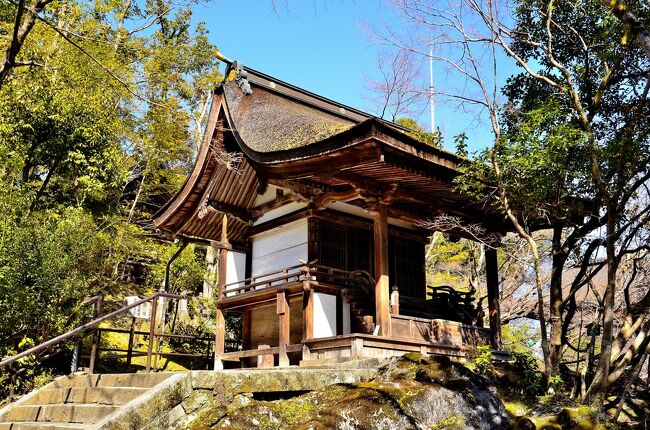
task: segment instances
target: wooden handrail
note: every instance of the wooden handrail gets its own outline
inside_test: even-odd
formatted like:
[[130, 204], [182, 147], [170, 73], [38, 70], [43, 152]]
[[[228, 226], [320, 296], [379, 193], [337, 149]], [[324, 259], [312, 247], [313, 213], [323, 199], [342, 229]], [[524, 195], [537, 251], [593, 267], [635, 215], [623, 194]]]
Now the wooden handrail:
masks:
[[369, 293], [368, 285], [374, 285], [374, 279], [368, 272], [363, 270], [349, 271], [311, 263], [306, 263], [285, 268], [226, 284], [223, 293], [226, 294], [237, 295], [246, 292], [255, 290], [262, 286], [273, 286], [271, 284], [296, 282], [312, 276], [349, 282], [364, 289], [366, 293]]
[[97, 318], [90, 322], [77, 327], [61, 335], [55, 337], [20, 353], [0, 361], [0, 368], [15, 362], [20, 359], [58, 344], [83, 332], [94, 328], [103, 322], [120, 315], [131, 309], [150, 301], [154, 300], [160, 297], [173, 298], [177, 299], [186, 298], [186, 296], [161, 292], [156, 293], [101, 317]]
[[[308, 266], [304, 264], [300, 264], [298, 265], [292, 266], [263, 274], [230, 283], [224, 285], [225, 290], [230, 286], [256, 280], [256, 279], [268, 277], [274, 275], [283, 273], [284, 271], [288, 271], [303, 268]], [[268, 282], [267, 280], [262, 283]], [[232, 291], [234, 290], [229, 290]]]

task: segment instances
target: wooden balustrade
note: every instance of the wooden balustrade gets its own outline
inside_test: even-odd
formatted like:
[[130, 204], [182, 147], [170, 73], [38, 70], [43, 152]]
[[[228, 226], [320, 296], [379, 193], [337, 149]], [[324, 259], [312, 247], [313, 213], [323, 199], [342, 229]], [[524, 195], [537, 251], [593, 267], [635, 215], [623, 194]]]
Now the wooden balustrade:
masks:
[[224, 290], [221, 297], [232, 297], [274, 287], [295, 283], [299, 283], [305, 280], [317, 280], [334, 283], [339, 283], [343, 286], [357, 286], [363, 288], [375, 282], [368, 273], [363, 271], [348, 271], [315, 264], [301, 264], [258, 275], [224, 285]]

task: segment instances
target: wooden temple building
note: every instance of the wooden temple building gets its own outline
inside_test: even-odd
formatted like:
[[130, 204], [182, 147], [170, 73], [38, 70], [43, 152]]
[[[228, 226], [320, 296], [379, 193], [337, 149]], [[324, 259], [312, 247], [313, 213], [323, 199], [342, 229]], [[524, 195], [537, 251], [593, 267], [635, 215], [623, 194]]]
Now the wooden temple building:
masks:
[[[156, 214], [154, 221], [160, 231], [174, 237], [205, 241], [218, 251], [217, 327], [216, 331], [215, 368], [239, 366], [307, 365], [365, 357], [383, 357], [414, 351], [462, 357], [476, 345], [491, 344], [495, 350], [501, 349], [497, 261], [495, 249], [486, 250], [486, 273], [489, 309], [489, 328], [484, 328], [470, 293], [457, 292], [448, 287], [425, 285], [425, 246], [431, 233], [421, 225], [443, 213], [498, 235], [505, 233], [503, 216], [453, 189], [452, 182], [463, 159], [451, 153], [427, 145], [411, 137], [406, 130], [394, 124], [324, 98], [251, 69], [240, 69], [237, 79], [223, 82], [214, 92], [205, 135], [191, 174], [178, 194]], [[243, 314], [239, 349], [227, 351], [225, 317], [234, 312]]]

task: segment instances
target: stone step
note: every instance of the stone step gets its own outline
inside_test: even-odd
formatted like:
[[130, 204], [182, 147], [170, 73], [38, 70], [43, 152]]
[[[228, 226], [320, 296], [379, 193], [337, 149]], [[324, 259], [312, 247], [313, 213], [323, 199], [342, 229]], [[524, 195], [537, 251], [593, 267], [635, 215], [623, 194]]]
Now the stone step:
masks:
[[24, 403], [24, 405], [68, 404], [75, 403], [93, 404], [114, 405], [122, 405], [132, 400], [147, 391], [147, 388], [113, 387], [103, 387], [79, 387], [42, 389]]
[[19, 422], [23, 421], [32, 422], [52, 422], [75, 423], [91, 423], [96, 422], [107, 415], [119, 409], [119, 406], [114, 406], [90, 404], [57, 404], [55, 405], [18, 405], [11, 408], [3, 418], [5, 422], [10, 422], [14, 421]]
[[49, 430], [65, 430], [88, 429], [92, 428], [92, 424], [85, 424], [57, 422], [0, 422], [0, 430], [38, 430], [42, 429]]
[[174, 374], [171, 372], [163, 372], [161, 373], [146, 373], [124, 374], [104, 374], [82, 375], [75, 375], [68, 377], [61, 378], [53, 382], [50, 388], [88, 387], [122, 387], [151, 388]]

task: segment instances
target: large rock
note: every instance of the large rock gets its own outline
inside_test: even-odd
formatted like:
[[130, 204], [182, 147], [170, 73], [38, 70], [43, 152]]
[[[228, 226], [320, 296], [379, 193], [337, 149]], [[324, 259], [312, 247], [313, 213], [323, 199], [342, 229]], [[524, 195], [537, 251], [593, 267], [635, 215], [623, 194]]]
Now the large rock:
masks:
[[349, 384], [336, 384], [286, 400], [264, 401], [237, 398], [229, 405], [207, 410], [194, 424], [194, 429], [386, 429], [470, 430], [483, 429], [511, 429], [511, 423], [504, 406], [498, 398], [494, 387], [489, 380], [473, 373], [463, 366], [442, 358], [424, 358], [418, 354], [409, 354], [403, 357], [391, 359], [381, 369], [372, 381]]

